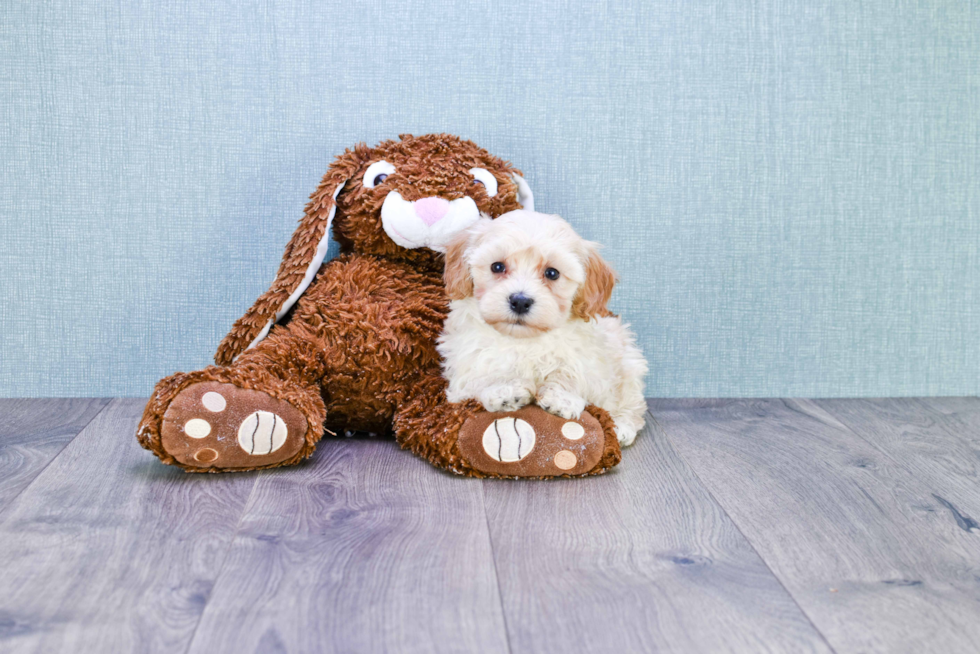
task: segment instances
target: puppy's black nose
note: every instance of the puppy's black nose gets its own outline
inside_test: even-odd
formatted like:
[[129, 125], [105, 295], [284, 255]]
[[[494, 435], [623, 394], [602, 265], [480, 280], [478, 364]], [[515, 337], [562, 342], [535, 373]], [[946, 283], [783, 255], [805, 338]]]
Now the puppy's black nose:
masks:
[[522, 293], [514, 293], [508, 297], [511, 311], [518, 315], [526, 314], [534, 303], [534, 299], [527, 296]]

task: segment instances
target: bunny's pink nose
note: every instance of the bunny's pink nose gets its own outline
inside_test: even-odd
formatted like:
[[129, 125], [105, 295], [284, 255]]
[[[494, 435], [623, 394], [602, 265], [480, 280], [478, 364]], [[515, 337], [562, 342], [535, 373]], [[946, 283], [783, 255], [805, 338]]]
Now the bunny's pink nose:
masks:
[[415, 211], [418, 216], [427, 226], [431, 226], [443, 218], [448, 211], [450, 202], [438, 197], [429, 197], [415, 201], [414, 204]]

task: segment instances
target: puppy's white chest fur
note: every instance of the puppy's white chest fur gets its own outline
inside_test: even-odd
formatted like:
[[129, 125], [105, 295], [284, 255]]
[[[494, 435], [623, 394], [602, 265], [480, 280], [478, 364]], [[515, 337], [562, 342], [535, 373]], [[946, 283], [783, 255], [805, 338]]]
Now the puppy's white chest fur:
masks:
[[517, 338], [503, 335], [484, 321], [474, 298], [453, 301], [438, 345], [449, 386], [447, 392], [448, 400], [455, 402], [478, 396], [479, 390], [493, 383], [520, 381], [533, 392], [546, 381], [558, 377], [565, 389], [580, 396], [588, 402], [601, 405], [617, 382], [617, 373], [622, 366], [621, 355], [612, 341], [624, 330], [618, 318], [601, 318], [591, 321], [571, 320], [556, 328], [533, 337]]

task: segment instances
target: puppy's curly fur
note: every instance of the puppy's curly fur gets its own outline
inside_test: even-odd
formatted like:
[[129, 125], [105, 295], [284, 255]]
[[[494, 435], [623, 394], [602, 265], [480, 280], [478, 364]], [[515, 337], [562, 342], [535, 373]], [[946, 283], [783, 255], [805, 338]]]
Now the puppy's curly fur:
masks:
[[493, 220], [483, 219], [454, 242], [447, 253], [446, 284], [453, 300], [438, 348], [443, 357], [450, 401], [479, 400], [488, 411], [515, 411], [533, 400], [543, 409], [567, 419], [577, 419], [588, 404], [596, 404], [609, 412], [615, 423], [620, 444], [631, 445], [644, 422], [643, 380], [648, 367], [628, 328], [605, 308], [616, 278], [594, 244], [581, 239], [560, 217], [525, 211], [513, 211]]
[[[325, 431], [358, 430], [381, 433], [394, 432], [399, 443], [438, 466], [473, 476], [488, 476], [461, 458], [456, 438], [464, 422], [483, 410], [477, 402], [448, 403], [435, 344], [449, 308], [442, 280], [443, 254], [427, 247], [407, 248], [392, 241], [382, 223], [382, 206], [393, 190], [406, 202], [427, 198], [474, 203], [479, 211], [493, 217], [520, 208], [516, 168], [466, 140], [443, 133], [416, 137], [408, 135], [370, 147], [361, 144], [337, 157], [313, 195], [285, 253], [272, 287], [238, 320], [218, 348], [215, 365], [191, 373], [177, 373], [158, 382], [136, 433], [140, 443], [165, 462], [196, 472], [291, 465], [309, 456]], [[301, 449], [287, 459], [261, 466], [225, 468], [219, 462], [200, 466], [176, 460], [161, 438], [165, 415], [177, 396], [195, 384], [212, 381], [231, 384], [240, 389], [257, 391], [292, 405], [302, 413], [307, 424]], [[331, 217], [334, 238], [341, 244], [341, 256], [318, 267]], [[384, 159], [395, 168], [379, 185], [363, 178], [370, 166]], [[618, 447], [609, 446], [593, 473], [603, 471], [620, 461]], [[489, 172], [498, 185], [495, 195], [474, 180], [473, 167]], [[609, 415], [597, 408], [592, 412], [611, 436]]]

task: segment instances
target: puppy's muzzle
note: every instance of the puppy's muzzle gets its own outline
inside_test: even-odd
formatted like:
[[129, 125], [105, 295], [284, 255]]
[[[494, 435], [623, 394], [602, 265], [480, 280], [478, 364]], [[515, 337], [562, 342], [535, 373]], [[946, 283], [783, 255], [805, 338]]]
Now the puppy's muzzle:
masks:
[[510, 295], [508, 299], [510, 308], [513, 313], [519, 316], [526, 315], [534, 303], [534, 299], [522, 293], [515, 293]]

